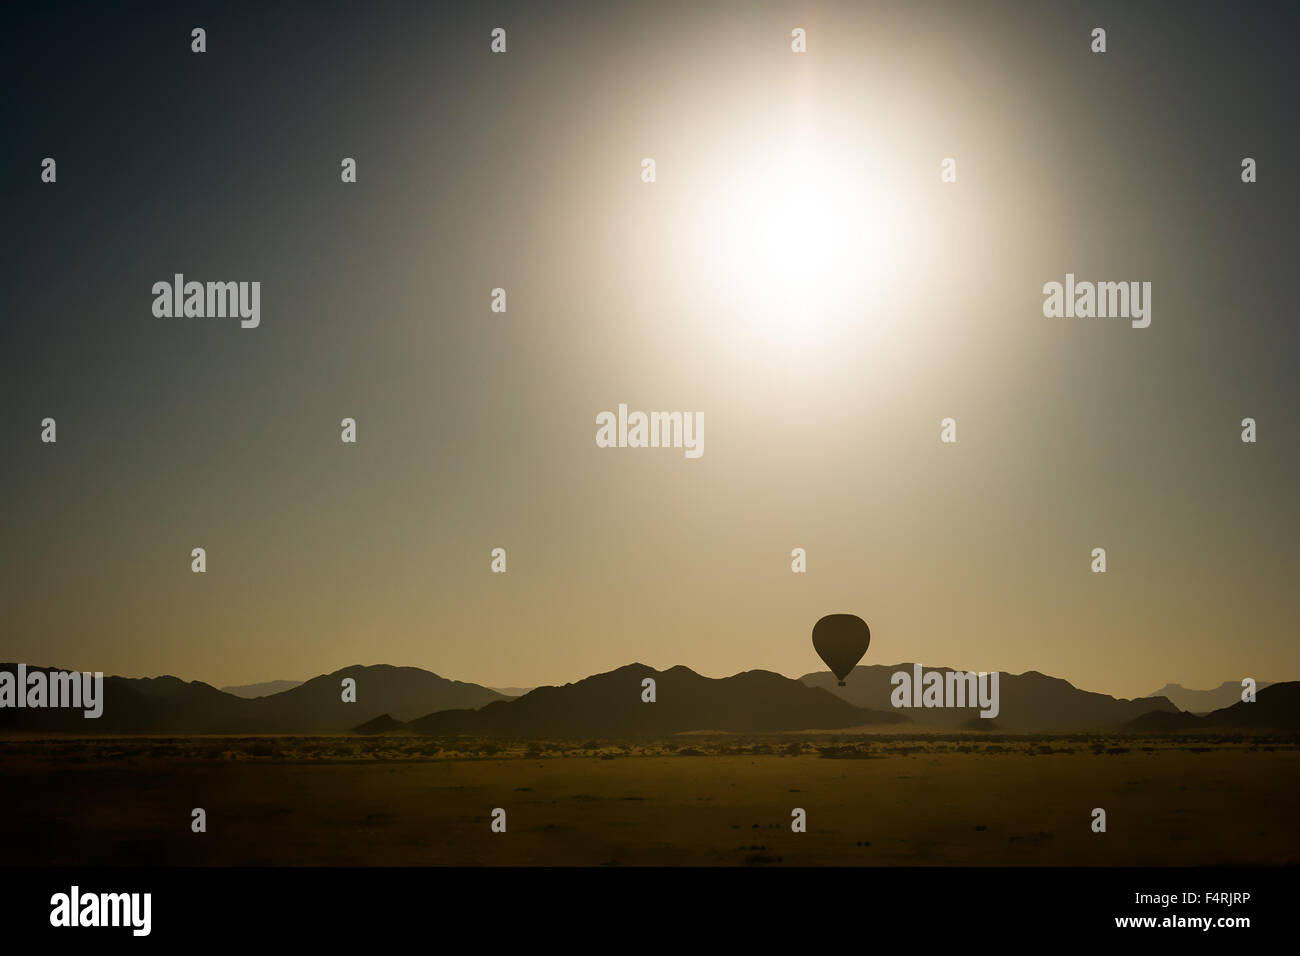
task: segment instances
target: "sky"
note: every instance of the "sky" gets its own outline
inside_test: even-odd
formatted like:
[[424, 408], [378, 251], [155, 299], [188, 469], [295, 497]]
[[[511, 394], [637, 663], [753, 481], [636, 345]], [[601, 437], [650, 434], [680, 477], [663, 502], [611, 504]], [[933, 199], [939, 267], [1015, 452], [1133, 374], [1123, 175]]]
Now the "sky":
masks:
[[[795, 676], [824, 668], [811, 648], [811, 625], [830, 612], [863, 616], [874, 636], [864, 661], [1054, 674], [1086, 689], [1133, 697], [1165, 685], [1300, 678], [1297, 345], [1292, 281], [1297, 210], [1295, 12], [1280, 4], [781, 3], [557, 4], [47, 5], [18, 12], [7, 40], [0, 207], [5, 209], [0, 421], [0, 659], [136, 676], [171, 674], [217, 685], [309, 677], [355, 663], [400, 663], [491, 686], [564, 683], [635, 661], [720, 676], [760, 667]], [[152, 286], [179, 273], [199, 281], [260, 281], [261, 322], [154, 316]], [[703, 413], [705, 451], [597, 447], [596, 415], [619, 407]], [[1043, 285], [1081, 280], [1151, 282], [1151, 323], [1043, 316]], [[207, 29], [207, 53], [191, 53], [191, 28]], [[1241, 182], [1242, 157], [1257, 159], [1258, 182]], [[357, 183], [340, 182], [342, 158], [357, 160]], [[356, 444], [340, 441], [342, 418], [357, 420]], [[507, 30], [507, 52], [491, 53], [492, 28]], [[57, 182], [41, 182], [42, 158], [57, 159]], [[791, 572], [791, 549], [806, 549], [807, 573]], [[1241, 442], [1242, 418], [1257, 420], [1258, 441]], [[57, 420], [57, 443], [41, 442], [43, 418]], [[206, 549], [207, 572], [191, 572], [192, 548]], [[1107, 52], [1089, 50], [1096, 26], [1107, 29]], [[490, 571], [495, 547], [507, 550], [507, 573]], [[791, 52], [792, 29], [806, 30], [807, 53]], [[491, 311], [492, 289], [506, 289], [507, 312]], [[957, 442], [939, 441], [946, 417], [956, 420]], [[1107, 572], [1091, 572], [1096, 547], [1106, 548]]]

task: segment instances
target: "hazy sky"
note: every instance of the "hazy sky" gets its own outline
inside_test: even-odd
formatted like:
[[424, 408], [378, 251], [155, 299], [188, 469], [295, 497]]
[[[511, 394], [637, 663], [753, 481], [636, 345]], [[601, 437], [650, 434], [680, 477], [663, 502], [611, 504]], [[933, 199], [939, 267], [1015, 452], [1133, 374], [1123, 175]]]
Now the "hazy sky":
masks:
[[[7, 31], [3, 275], [0, 660], [226, 683], [311, 676], [354, 663], [402, 663], [493, 686], [565, 682], [634, 661], [721, 676], [760, 667], [795, 676], [818, 669], [810, 627], [827, 612], [859, 613], [874, 631], [865, 664], [909, 661], [982, 670], [1039, 670], [1109, 694], [1299, 677], [1300, 529], [1295, 275], [1297, 16], [1279, 4], [687, 3], [686, 4], [326, 4], [26, 10]], [[625, 402], [633, 409], [703, 412], [706, 450], [597, 448], [595, 415]], [[186, 279], [261, 281], [261, 323], [153, 316], [153, 282]], [[1078, 280], [1152, 282], [1152, 323], [1043, 317], [1043, 283]], [[341, 158], [357, 159], [358, 183], [340, 183]], [[508, 573], [490, 573], [491, 548], [507, 549]], [[208, 53], [189, 52], [194, 26], [208, 30]], [[508, 30], [508, 53], [489, 52], [494, 26]], [[341, 418], [357, 419], [358, 443], [340, 442]], [[1092, 548], [1107, 549], [1108, 573], [1090, 573]], [[207, 549], [207, 574], [191, 573], [191, 548]], [[957, 444], [939, 442], [942, 418], [957, 420]], [[57, 184], [39, 182], [45, 156], [57, 159]], [[1239, 440], [1245, 416], [1259, 422], [1256, 445]], [[808, 53], [790, 52], [792, 28], [807, 30]], [[507, 313], [489, 311], [493, 287], [507, 289]], [[808, 573], [791, 573], [793, 547], [807, 549]], [[1258, 183], [1239, 180], [1245, 156], [1258, 160]], [[1095, 26], [1108, 30], [1106, 54], [1088, 49]], [[39, 440], [44, 417], [57, 419], [57, 444]], [[939, 182], [944, 157], [957, 160], [957, 183]], [[642, 158], [656, 159], [657, 182], [641, 182]]]

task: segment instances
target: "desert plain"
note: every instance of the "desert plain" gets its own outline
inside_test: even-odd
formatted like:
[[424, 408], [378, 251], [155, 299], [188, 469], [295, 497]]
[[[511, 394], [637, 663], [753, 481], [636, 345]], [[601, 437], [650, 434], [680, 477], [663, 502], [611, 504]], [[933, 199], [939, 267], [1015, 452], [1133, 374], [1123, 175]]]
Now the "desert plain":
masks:
[[[409, 736], [107, 737], [12, 736], [0, 739], [0, 863], [7, 865], [367, 865], [732, 865], [751, 866], [854, 865], [1167, 866], [1300, 863], [1300, 823], [1292, 797], [1300, 780], [1300, 741], [1293, 735], [1056, 735], [821, 733], [752, 736], [690, 733], [665, 740], [498, 740]], [[1094, 809], [1106, 810], [1106, 832], [1093, 830]], [[792, 830], [795, 809], [806, 811], [806, 832]], [[206, 814], [206, 832], [191, 829], [196, 807]], [[496, 809], [505, 810], [505, 833], [491, 828]]]

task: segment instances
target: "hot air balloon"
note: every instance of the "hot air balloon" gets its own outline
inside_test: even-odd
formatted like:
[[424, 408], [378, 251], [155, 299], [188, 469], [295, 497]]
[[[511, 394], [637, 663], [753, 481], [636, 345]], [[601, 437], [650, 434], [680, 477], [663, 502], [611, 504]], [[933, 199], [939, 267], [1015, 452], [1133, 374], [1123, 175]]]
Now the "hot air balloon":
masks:
[[813, 645], [818, 654], [838, 679], [840, 686], [845, 686], [845, 679], [867, 651], [870, 641], [870, 631], [868, 625], [858, 616], [850, 614], [832, 614], [823, 617], [815, 625], [812, 633]]

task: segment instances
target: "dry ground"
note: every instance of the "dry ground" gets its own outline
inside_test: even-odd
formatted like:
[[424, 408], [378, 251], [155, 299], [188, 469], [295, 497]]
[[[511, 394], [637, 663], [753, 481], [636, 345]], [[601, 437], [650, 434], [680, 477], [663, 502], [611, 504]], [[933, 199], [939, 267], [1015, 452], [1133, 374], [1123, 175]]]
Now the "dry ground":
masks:
[[[1293, 802], [1300, 776], [1300, 740], [1294, 737], [1020, 737], [983, 734], [834, 736], [822, 734], [752, 737], [691, 735], [658, 742], [436, 740], [411, 736], [365, 737], [0, 738], [0, 864], [315, 865], [527, 864], [754, 865], [1135, 865], [1290, 864], [1300, 862], [1300, 825]], [[208, 832], [195, 835], [189, 827], [194, 806], [207, 810]], [[1098, 835], [1089, 827], [1094, 806], [1107, 810], [1108, 831]], [[496, 806], [507, 810], [507, 833], [491, 833], [490, 816]], [[791, 832], [791, 810], [807, 810], [808, 832]]]

